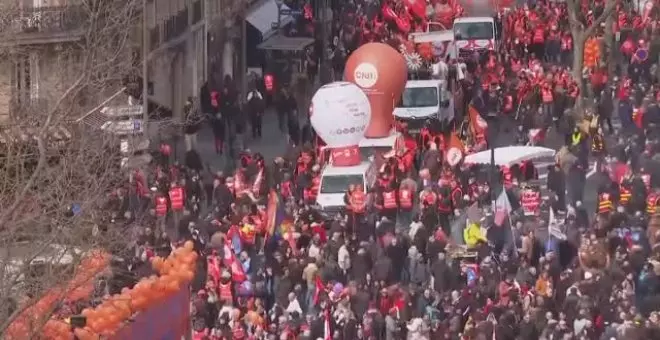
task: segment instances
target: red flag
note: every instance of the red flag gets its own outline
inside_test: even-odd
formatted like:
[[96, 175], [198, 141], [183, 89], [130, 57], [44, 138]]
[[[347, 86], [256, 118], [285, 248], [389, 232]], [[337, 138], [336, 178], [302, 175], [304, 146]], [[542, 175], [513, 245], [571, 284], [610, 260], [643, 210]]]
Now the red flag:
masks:
[[232, 249], [228, 243], [226, 243], [223, 250], [224, 254], [223, 262], [225, 266], [230, 269], [231, 274], [233, 282], [241, 283], [245, 281], [247, 277], [242, 267], [242, 264], [237, 260], [235, 255]]
[[445, 152], [445, 160], [450, 166], [454, 166], [458, 165], [463, 158], [465, 153], [465, 148], [462, 142], [458, 137], [455, 132], [452, 132], [450, 138], [447, 148]]
[[208, 270], [208, 274], [212, 279], [216, 285], [220, 282], [221, 275], [220, 264], [219, 259], [217, 255], [211, 255], [207, 257]]
[[320, 296], [320, 295], [324, 290], [325, 292], [325, 287], [319, 275], [317, 275], [315, 279], [315, 284], [314, 303], [315, 305], [318, 304]]
[[487, 122], [482, 118], [479, 112], [473, 105], [469, 105], [469, 127], [475, 139], [482, 139], [478, 135], [483, 137], [486, 133], [486, 130], [488, 126]]

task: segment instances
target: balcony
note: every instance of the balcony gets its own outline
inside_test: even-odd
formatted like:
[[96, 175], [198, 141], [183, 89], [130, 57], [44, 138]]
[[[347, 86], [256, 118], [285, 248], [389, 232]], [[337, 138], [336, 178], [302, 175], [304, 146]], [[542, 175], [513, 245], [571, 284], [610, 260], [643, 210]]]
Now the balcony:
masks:
[[23, 9], [15, 15], [11, 15], [4, 19], [0, 20], [0, 39], [5, 45], [8, 41], [12, 44], [43, 44], [76, 41], [82, 38], [84, 33], [84, 27], [86, 20], [86, 15], [83, 7], [70, 5], [68, 6], [38, 7]]

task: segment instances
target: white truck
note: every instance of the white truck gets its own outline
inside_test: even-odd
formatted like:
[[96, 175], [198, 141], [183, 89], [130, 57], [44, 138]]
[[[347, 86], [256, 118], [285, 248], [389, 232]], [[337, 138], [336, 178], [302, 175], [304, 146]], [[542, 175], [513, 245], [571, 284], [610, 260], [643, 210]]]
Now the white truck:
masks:
[[402, 97], [393, 113], [397, 120], [407, 125], [407, 131], [413, 134], [419, 132], [422, 127], [426, 124], [439, 124], [442, 129], [448, 126], [454, 120], [454, 99], [452, 94], [447, 88], [445, 80], [432, 79], [434, 80], [411, 80], [407, 81]]

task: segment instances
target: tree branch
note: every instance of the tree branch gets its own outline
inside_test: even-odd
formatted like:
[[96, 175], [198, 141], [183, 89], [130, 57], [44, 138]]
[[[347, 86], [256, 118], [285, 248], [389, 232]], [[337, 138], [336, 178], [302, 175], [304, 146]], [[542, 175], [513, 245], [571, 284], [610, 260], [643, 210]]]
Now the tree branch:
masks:
[[47, 162], [47, 152], [44, 140], [54, 116], [58, 109], [71, 92], [73, 92], [85, 77], [84, 72], [64, 93], [49, 112], [44, 123], [40, 128], [37, 138], [37, 143], [39, 156], [37, 165], [33, 172], [22, 188], [19, 193], [15, 198], [13, 204], [0, 215], [0, 230], [7, 229], [6, 225], [16, 209], [22, 204], [29, 191], [34, 185], [37, 178]]
[[[606, 21], [608, 17], [612, 14], [616, 7], [616, 0], [608, 0], [605, 8], [602, 14], [597, 18], [593, 21], [592, 25], [587, 28], [584, 32], [584, 39], [587, 39], [593, 35], [595, 31], [600, 25]], [[572, 1], [574, 0], [569, 0]]]
[[580, 10], [575, 0], [566, 0], [567, 6], [567, 11], [568, 15], [569, 23], [572, 29], [578, 28], [582, 28], [583, 24], [578, 20], [577, 15], [577, 14]]

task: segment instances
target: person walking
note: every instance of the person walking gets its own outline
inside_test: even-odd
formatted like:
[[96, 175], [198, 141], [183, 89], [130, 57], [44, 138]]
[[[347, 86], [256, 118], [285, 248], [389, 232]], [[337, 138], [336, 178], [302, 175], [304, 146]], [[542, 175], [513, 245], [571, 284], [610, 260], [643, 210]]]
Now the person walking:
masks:
[[261, 92], [255, 87], [248, 93], [246, 100], [246, 111], [250, 118], [250, 122], [252, 133], [253, 139], [260, 139], [262, 136], [262, 126], [263, 116], [265, 109], [265, 103], [264, 98]]
[[283, 87], [276, 101], [276, 108], [278, 120], [278, 125], [281, 132], [285, 132], [285, 128], [291, 115], [296, 108], [296, 101], [290, 93], [288, 88]]
[[183, 111], [185, 119], [184, 120], [184, 130], [186, 151], [192, 151], [197, 149], [197, 133], [201, 128], [201, 124], [203, 121], [203, 119], [199, 113], [199, 109], [195, 106], [192, 97], [188, 97], [184, 105]]

